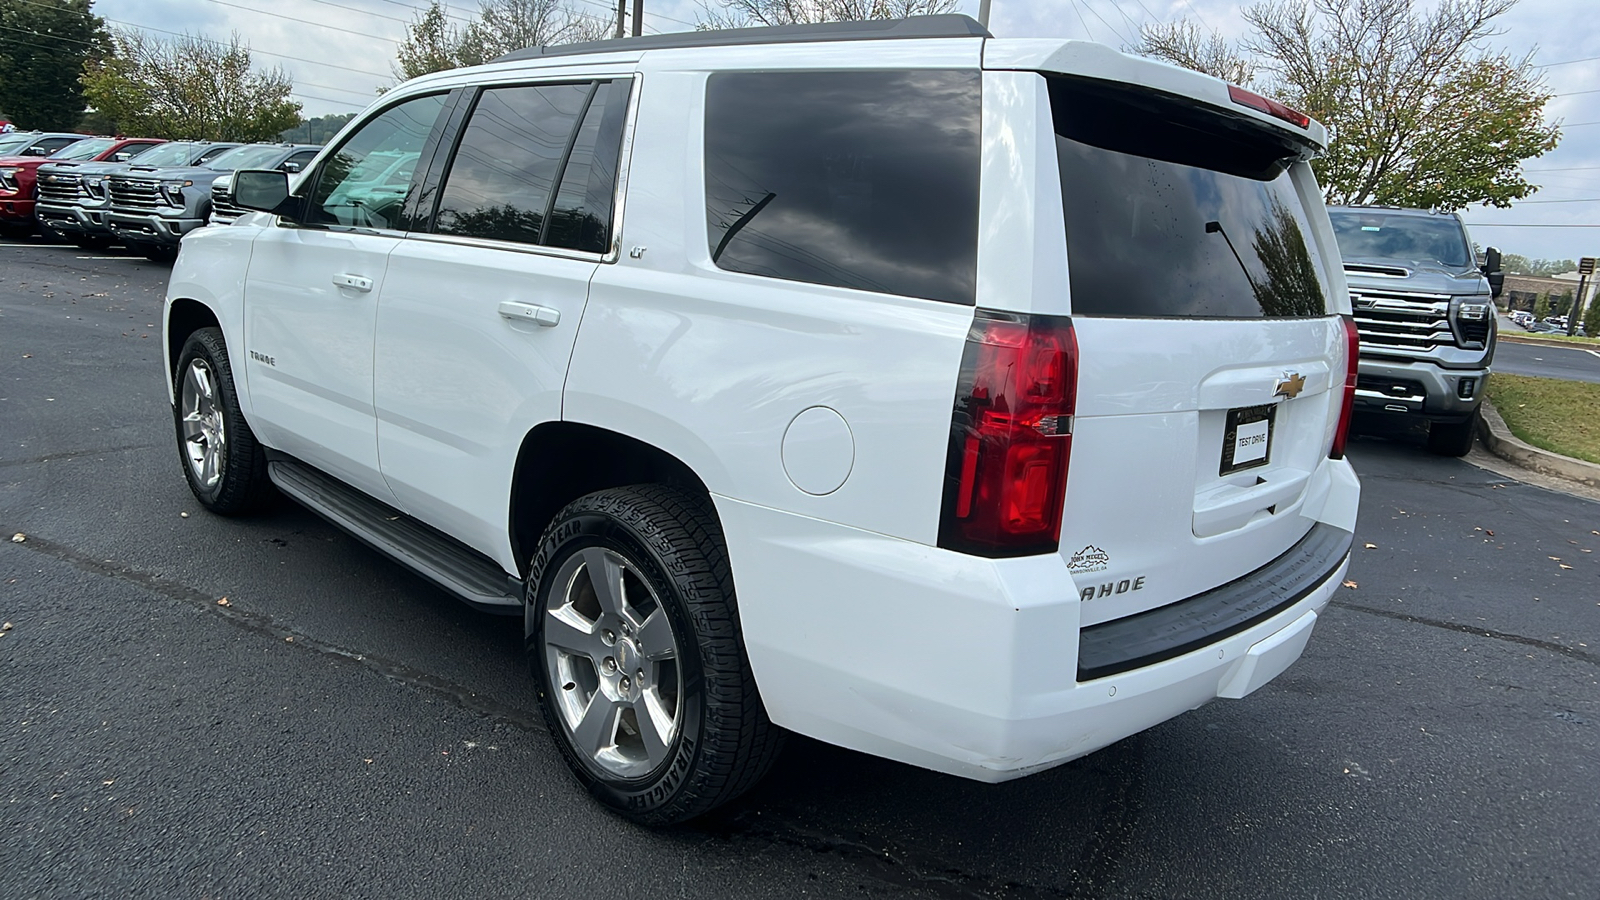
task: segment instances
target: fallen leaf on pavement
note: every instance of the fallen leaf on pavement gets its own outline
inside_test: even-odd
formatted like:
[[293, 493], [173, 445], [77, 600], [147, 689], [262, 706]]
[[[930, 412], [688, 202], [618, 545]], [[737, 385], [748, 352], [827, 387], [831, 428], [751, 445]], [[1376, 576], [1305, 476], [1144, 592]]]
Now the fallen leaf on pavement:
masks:
[[1565, 570], [1569, 570], [1573, 568], [1572, 566], [1563, 563], [1559, 564], [1559, 568]]
[[1343, 582], [1343, 587], [1350, 589], [1355, 589], [1358, 587], [1357, 582], [1351, 580], [1347, 580]]
[[26, 541], [26, 537], [24, 533], [18, 532], [13, 535], [11, 539], [12, 543], [21, 543]]
[[1364, 544], [1365, 549], [1377, 549], [1377, 545], [1369, 542]]
[[13, 627], [13, 623], [9, 622], [5, 622], [2, 624], [0, 624], [0, 632], [7, 631], [11, 630]]
[[217, 605], [226, 607], [232, 605], [226, 596], [217, 600]]

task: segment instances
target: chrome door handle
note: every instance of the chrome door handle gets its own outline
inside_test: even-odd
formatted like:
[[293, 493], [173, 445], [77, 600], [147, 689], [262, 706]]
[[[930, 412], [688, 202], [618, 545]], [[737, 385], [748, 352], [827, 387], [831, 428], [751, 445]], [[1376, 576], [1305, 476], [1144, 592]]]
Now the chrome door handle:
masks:
[[560, 311], [554, 308], [515, 301], [503, 301], [498, 306], [499, 315], [511, 321], [524, 322], [531, 322], [544, 327], [554, 327], [560, 322]]
[[332, 278], [332, 282], [335, 286], [361, 292], [370, 292], [373, 288], [373, 282], [371, 278], [348, 274], [335, 274]]

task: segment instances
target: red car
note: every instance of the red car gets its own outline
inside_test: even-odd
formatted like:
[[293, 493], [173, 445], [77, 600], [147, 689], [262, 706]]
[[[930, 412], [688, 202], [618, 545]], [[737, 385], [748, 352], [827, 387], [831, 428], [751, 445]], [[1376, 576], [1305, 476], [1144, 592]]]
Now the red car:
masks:
[[[36, 228], [35, 209], [37, 194], [37, 171], [41, 165], [67, 160], [120, 162], [128, 160], [139, 153], [165, 141], [158, 139], [110, 137], [92, 138], [71, 135], [72, 140], [49, 154], [49, 145], [42, 140], [21, 149], [13, 149], [0, 158], [0, 236], [19, 237], [32, 234]], [[4, 141], [0, 141], [0, 149], [8, 149]], [[9, 138], [25, 135], [5, 135]]]

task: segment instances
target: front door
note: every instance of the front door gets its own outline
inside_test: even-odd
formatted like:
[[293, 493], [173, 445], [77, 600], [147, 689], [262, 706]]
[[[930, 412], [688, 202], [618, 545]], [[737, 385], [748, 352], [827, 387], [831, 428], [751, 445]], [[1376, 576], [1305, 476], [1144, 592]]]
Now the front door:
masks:
[[310, 194], [301, 223], [279, 223], [257, 236], [245, 284], [246, 371], [254, 428], [266, 443], [305, 461], [381, 499], [394, 502], [379, 473], [373, 407], [373, 341], [378, 299], [386, 278], [389, 255], [403, 238], [399, 220], [405, 193], [372, 186], [398, 156], [419, 156], [447, 97], [443, 93], [404, 100], [377, 113], [355, 131], [310, 175]]
[[560, 420], [562, 389], [592, 275], [611, 248], [611, 210], [630, 80], [586, 79], [558, 83], [493, 86], [480, 91], [440, 188], [438, 208], [426, 235], [416, 235], [392, 256], [377, 317], [375, 410], [382, 471], [403, 509], [517, 571], [507, 535], [509, 488], [522, 440], [539, 423]]

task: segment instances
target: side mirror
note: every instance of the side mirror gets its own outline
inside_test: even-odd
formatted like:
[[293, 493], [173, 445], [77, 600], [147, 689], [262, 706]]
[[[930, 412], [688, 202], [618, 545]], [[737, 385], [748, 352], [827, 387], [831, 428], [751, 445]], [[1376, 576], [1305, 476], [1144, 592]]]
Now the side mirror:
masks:
[[297, 162], [285, 162], [281, 167], [284, 172], [292, 174], [301, 171], [302, 165]]
[[1502, 266], [1502, 253], [1496, 248], [1490, 247], [1486, 249], [1483, 271], [1490, 285], [1492, 298], [1498, 299], [1502, 293], [1505, 275]]
[[243, 170], [234, 172], [233, 181], [234, 204], [245, 209], [270, 213], [294, 220], [298, 211], [289, 193], [287, 173], [280, 171]]
[[49, 156], [52, 151], [44, 147], [36, 146], [28, 149], [23, 155], [28, 156], [45, 157]]
[[132, 158], [133, 154], [126, 151], [114, 153], [111, 159], [114, 162], [125, 162]]

